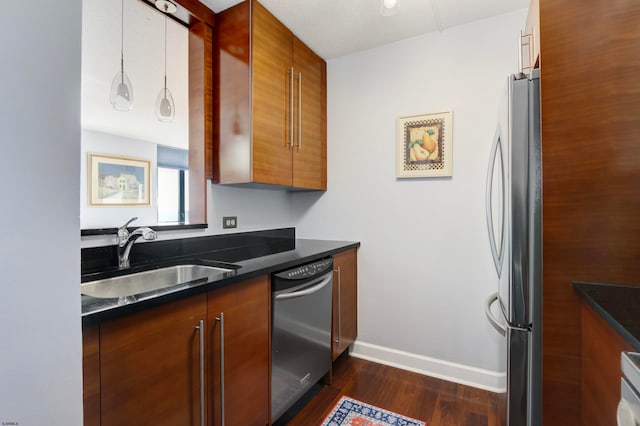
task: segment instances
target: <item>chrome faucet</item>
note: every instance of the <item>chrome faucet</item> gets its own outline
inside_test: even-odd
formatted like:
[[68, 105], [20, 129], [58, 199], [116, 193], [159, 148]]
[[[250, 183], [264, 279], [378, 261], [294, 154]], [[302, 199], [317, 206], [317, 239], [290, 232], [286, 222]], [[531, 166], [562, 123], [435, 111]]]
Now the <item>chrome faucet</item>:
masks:
[[150, 228], [146, 227], [136, 229], [132, 232], [129, 232], [127, 228], [130, 223], [138, 219], [137, 217], [133, 217], [118, 229], [117, 233], [118, 241], [117, 249], [119, 268], [122, 269], [130, 267], [129, 255], [133, 244], [137, 239], [141, 237], [145, 240], [155, 240], [157, 237], [157, 233]]

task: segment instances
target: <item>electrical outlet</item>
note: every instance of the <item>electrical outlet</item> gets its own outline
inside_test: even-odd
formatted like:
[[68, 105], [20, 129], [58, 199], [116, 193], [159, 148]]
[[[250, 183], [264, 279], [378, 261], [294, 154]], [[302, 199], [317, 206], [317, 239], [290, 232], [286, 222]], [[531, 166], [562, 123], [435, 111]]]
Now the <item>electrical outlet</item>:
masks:
[[232, 228], [237, 228], [237, 216], [225, 216], [227, 217], [223, 217], [222, 222], [223, 220], [223, 229]]

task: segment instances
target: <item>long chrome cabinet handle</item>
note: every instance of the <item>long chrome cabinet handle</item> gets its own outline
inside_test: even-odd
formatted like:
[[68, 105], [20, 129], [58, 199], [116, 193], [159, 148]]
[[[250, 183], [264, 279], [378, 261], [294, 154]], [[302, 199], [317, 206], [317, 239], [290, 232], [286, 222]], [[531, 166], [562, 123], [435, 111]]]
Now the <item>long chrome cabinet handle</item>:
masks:
[[198, 325], [195, 327], [199, 333], [199, 364], [200, 386], [199, 393], [200, 391], [200, 426], [205, 426], [205, 404], [204, 383], [205, 379], [204, 366], [204, 321], [200, 320]]
[[294, 141], [294, 80], [294, 69], [292, 66], [289, 71], [289, 83], [290, 87], [289, 98], [289, 138], [288, 145], [289, 149], [293, 149]]
[[338, 281], [337, 285], [338, 289], [338, 305], [337, 309], [338, 315], [338, 336], [336, 340], [335, 339], [335, 344], [336, 342], [340, 348], [341, 346], [341, 269], [339, 266], [336, 270], [338, 277]]
[[225, 391], [224, 368], [224, 314], [222, 311], [217, 318], [216, 316], [216, 321], [218, 321], [220, 325], [220, 402], [221, 406], [220, 408], [221, 426], [225, 426]]
[[298, 74], [298, 130], [298, 139], [297, 150], [300, 151], [302, 147], [302, 74], [300, 71]]

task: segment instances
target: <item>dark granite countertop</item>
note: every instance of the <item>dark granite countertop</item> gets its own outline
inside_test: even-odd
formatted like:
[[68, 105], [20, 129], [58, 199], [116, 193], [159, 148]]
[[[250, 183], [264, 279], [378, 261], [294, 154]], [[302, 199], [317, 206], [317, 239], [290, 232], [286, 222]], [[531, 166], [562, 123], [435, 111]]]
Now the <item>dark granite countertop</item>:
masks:
[[632, 286], [578, 282], [573, 282], [574, 289], [584, 300], [589, 305], [600, 315], [606, 320], [608, 324], [628, 342], [636, 351], [640, 351], [640, 286]]
[[[220, 250], [202, 251], [170, 258], [147, 260], [131, 267], [128, 273], [160, 268], [172, 264], [198, 263], [211, 266], [231, 264], [233, 268], [231, 272], [220, 273], [208, 282], [199, 282], [143, 294], [134, 303], [119, 304], [117, 299], [102, 299], [81, 295], [83, 325], [90, 325], [196, 294], [242, 281], [253, 277], [283, 270], [326, 257], [353, 247], [359, 247], [360, 242], [299, 239], [289, 239], [285, 246], [274, 244], [266, 251], [251, 245]], [[93, 268], [82, 275], [81, 282], [86, 282], [123, 274], [114, 267], [104, 267], [99, 269]], [[275, 252], [268, 254], [270, 250]]]

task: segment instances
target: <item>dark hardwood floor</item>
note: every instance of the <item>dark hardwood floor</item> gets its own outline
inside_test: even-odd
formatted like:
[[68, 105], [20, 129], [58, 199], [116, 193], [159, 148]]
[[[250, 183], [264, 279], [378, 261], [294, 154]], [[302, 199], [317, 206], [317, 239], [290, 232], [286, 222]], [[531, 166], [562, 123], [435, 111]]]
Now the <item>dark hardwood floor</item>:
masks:
[[332, 383], [324, 387], [288, 422], [286, 426], [308, 426], [319, 425], [334, 405], [343, 395], [407, 416], [427, 422], [428, 426], [449, 425], [488, 425], [505, 425], [505, 395], [493, 393], [462, 385], [351, 357], [345, 354], [334, 363]]

